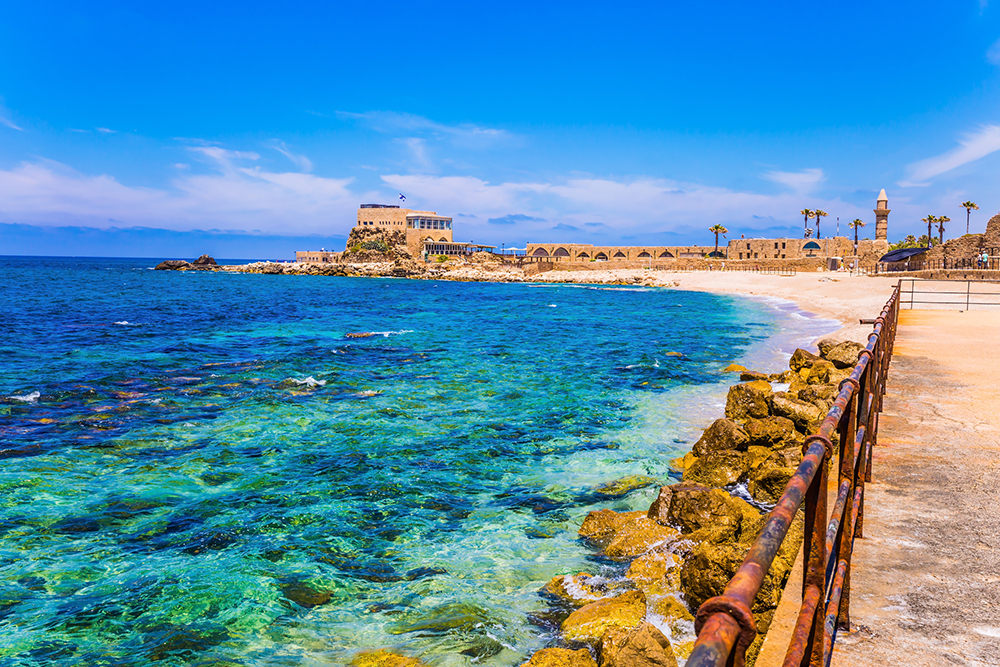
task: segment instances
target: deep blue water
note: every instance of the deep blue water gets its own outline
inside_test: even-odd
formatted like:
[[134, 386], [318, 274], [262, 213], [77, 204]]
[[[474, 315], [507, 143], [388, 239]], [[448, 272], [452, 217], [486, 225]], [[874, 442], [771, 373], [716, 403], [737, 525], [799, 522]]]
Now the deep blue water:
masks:
[[[516, 665], [551, 639], [548, 629], [529, 623], [529, 613], [546, 609], [537, 591], [552, 575], [604, 568], [574, 536], [583, 516], [594, 508], [634, 509], [649, 505], [652, 487], [611, 502], [594, 494], [594, 486], [630, 474], [647, 474], [669, 483], [669, 459], [682, 454], [721, 410], [729, 377], [719, 371], [734, 360], [777, 367], [791, 335], [811, 337], [811, 324], [765, 302], [674, 290], [166, 272], [151, 271], [152, 260], [0, 258], [0, 659], [4, 665], [307, 665], [344, 664], [360, 649], [392, 646], [437, 665]], [[350, 332], [381, 332], [369, 338], [345, 338]]]

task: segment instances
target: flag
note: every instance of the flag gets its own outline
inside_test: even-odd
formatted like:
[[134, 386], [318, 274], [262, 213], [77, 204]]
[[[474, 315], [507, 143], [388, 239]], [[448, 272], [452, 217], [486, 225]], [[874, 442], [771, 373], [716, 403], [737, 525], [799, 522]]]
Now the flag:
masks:
[[399, 200], [404, 201], [406, 200], [406, 197], [401, 193], [399, 193], [398, 198], [399, 196]]

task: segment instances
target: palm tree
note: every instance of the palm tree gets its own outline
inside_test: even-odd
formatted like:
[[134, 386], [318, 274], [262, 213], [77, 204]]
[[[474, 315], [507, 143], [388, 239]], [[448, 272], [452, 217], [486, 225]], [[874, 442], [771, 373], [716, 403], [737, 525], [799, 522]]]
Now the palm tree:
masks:
[[928, 226], [928, 230], [927, 237], [928, 243], [927, 247], [930, 248], [932, 247], [931, 238], [931, 234], [932, 226], [936, 221], [936, 217], [932, 215], [928, 214], [927, 217], [921, 219], [922, 222], [926, 222]]
[[970, 201], [963, 202], [960, 206], [966, 208], [967, 212], [967, 234], [969, 234], [969, 223], [971, 212], [971, 210], [979, 210], [978, 205], [970, 200]]
[[719, 236], [720, 234], [724, 235], [728, 233], [728, 229], [721, 224], [717, 224], [709, 228], [709, 231], [715, 233], [715, 250], [712, 256], [717, 256], [719, 251], [718, 249], [719, 245]]
[[866, 226], [866, 223], [859, 219], [855, 219], [847, 225], [854, 230], [854, 252], [856, 256], [858, 252], [858, 228]]
[[950, 217], [946, 216], [941, 216], [936, 218], [936, 222], [938, 226], [939, 234], [939, 243], [944, 244], [943, 238], [944, 230], [944, 223], [950, 222]]
[[809, 229], [808, 222], [809, 218], [814, 217], [814, 211], [810, 209], [806, 208], [799, 212], [804, 215], [804, 237], [807, 238], [809, 237], [808, 230]]
[[813, 212], [813, 214], [816, 219], [816, 229], [817, 239], [821, 239], [820, 228], [820, 222], [822, 217], [828, 216], [828, 213], [820, 209], [818, 209]]

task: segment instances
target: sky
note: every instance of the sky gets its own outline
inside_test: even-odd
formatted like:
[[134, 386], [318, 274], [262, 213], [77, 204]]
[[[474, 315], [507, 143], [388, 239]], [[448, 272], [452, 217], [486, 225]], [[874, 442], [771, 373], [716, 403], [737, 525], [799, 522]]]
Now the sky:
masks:
[[801, 208], [823, 208], [822, 235], [847, 234], [846, 222], [858, 218], [868, 223], [861, 236], [873, 235], [875, 198], [882, 187], [889, 197], [889, 240], [927, 232], [922, 216], [948, 215], [947, 237], [965, 233], [967, 198], [979, 203], [970, 231], [982, 231], [1000, 203], [1000, 0], [808, 3], [794, 2], [425, 3], [251, 2], [36, 2], [6, 3], [0, 23], [0, 254], [285, 258], [302, 249], [341, 249], [361, 203], [397, 204], [454, 217], [455, 239], [523, 248], [526, 242], [713, 245], [712, 224], [723, 224], [731, 237], [802, 236]]

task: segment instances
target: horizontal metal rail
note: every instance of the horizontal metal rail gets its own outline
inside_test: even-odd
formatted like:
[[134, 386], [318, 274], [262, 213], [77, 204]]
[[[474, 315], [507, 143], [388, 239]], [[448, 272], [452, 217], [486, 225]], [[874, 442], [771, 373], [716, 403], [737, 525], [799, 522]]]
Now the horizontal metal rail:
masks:
[[[804, 505], [805, 530], [803, 544], [805, 562], [800, 611], [784, 661], [784, 667], [826, 667], [838, 630], [850, 627], [851, 567], [854, 539], [862, 537], [864, 512], [864, 489], [871, 476], [871, 452], [877, 441], [878, 422], [896, 330], [900, 305], [901, 283], [897, 283], [849, 377], [842, 382], [836, 399], [816, 433], [807, 437], [803, 446], [803, 458], [734, 577], [727, 584], [722, 594], [705, 601], [697, 611], [695, 625], [698, 636], [687, 667], [744, 667], [747, 649], [756, 637], [756, 626], [751, 609], [755, 598], [799, 508]], [[827, 515], [827, 480], [829, 463], [837, 453], [838, 495], [831, 514]]]
[[[1000, 297], [1000, 281], [946, 280], [904, 278], [899, 281], [901, 293], [901, 304], [913, 309], [915, 305], [928, 306], [934, 305], [941, 306], [961, 306], [965, 310], [980, 306], [1000, 306], [1000, 301], [985, 301], [981, 299], [992, 297], [995, 299]], [[993, 291], [985, 291], [973, 290], [974, 285], [980, 288], [990, 285], [994, 285], [998, 288]], [[965, 289], [953, 290], [954, 286], [965, 284]], [[942, 289], [933, 289], [933, 285], [942, 285]], [[965, 297], [956, 300], [949, 297]], [[937, 296], [943, 297], [938, 300]]]

